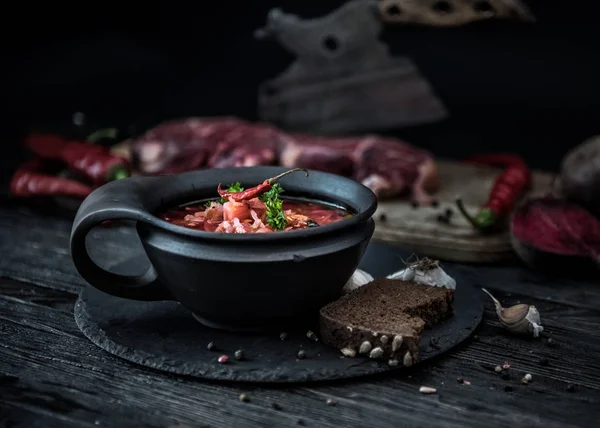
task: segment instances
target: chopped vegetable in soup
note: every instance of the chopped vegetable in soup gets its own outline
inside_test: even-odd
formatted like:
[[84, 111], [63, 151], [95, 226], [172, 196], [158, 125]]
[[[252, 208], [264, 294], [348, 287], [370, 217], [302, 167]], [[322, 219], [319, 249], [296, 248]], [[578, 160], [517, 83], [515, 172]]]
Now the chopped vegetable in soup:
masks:
[[222, 198], [199, 205], [193, 205], [174, 208], [164, 213], [161, 217], [165, 220], [177, 225], [199, 230], [227, 233], [269, 233], [279, 231], [288, 231], [320, 226], [339, 221], [351, 216], [348, 211], [316, 202], [294, 199], [283, 199], [279, 196], [285, 191], [277, 181], [282, 176], [300, 169], [295, 169], [270, 179], [266, 180], [261, 184], [250, 189], [244, 190], [239, 183], [234, 183], [224, 190], [219, 184], [218, 193]]

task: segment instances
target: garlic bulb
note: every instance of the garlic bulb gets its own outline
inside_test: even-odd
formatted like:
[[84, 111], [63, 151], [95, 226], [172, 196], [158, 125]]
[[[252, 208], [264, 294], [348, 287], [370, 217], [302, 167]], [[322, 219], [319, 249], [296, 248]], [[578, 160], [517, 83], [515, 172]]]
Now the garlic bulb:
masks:
[[386, 277], [390, 279], [409, 281], [425, 285], [445, 287], [452, 290], [456, 289], [456, 281], [451, 277], [439, 266], [439, 262], [428, 258], [424, 258], [414, 263], [408, 265], [405, 269], [391, 274]]
[[486, 289], [482, 288], [483, 291], [491, 297], [495, 305], [497, 315], [501, 324], [509, 331], [516, 334], [528, 335], [532, 335], [537, 338], [544, 329], [541, 323], [540, 315], [535, 306], [524, 304], [520, 304], [507, 308], [502, 307], [501, 303], [489, 292]]
[[374, 279], [370, 274], [360, 269], [356, 269], [356, 270], [352, 276], [345, 285], [343, 289], [343, 293], [346, 294], [364, 285], [373, 281]]

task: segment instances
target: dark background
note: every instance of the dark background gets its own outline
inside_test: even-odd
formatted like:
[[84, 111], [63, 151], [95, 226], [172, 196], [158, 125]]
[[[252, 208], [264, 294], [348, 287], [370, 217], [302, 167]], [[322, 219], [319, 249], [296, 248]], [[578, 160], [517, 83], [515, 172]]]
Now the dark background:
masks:
[[[281, 72], [293, 59], [274, 42], [255, 42], [252, 32], [264, 24], [268, 9], [275, 6], [307, 18], [322, 15], [336, 8], [343, 1], [252, 1], [232, 2], [215, 1], [177, 2], [94, 2], [57, 5], [22, 1], [4, 12], [1, 100], [6, 122], [4, 144], [13, 144], [22, 131], [33, 127], [65, 129], [75, 111], [85, 112], [93, 126], [109, 125], [146, 127], [163, 119], [182, 116], [232, 114], [255, 119], [257, 84]], [[508, 21], [488, 21], [451, 29], [410, 26], [387, 27], [382, 37], [396, 54], [410, 56], [437, 91], [453, 117], [441, 123], [390, 132], [445, 157], [461, 157], [475, 150], [519, 151], [533, 167], [555, 170], [567, 149], [600, 131], [597, 126], [600, 93], [597, 34], [593, 34], [598, 15], [594, 3], [541, 0], [527, 2], [538, 19], [534, 25]], [[10, 145], [13, 156], [3, 157], [2, 178], [8, 178], [18, 159], [24, 155]]]

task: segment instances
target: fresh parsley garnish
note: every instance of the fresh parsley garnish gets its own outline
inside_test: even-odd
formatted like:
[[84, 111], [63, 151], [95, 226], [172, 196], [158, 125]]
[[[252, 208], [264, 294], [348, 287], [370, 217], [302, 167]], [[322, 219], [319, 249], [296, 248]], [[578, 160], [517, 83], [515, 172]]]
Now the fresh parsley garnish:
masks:
[[[242, 187], [240, 182], [237, 182], [230, 184], [227, 190], [229, 193], [233, 193], [240, 192], [244, 190], [244, 188]], [[222, 198], [220, 198], [218, 202], [222, 204], [226, 203], [228, 199]]]
[[279, 183], [275, 183], [269, 191], [260, 196], [260, 200], [265, 203], [266, 209], [266, 220], [270, 227], [277, 230], [283, 230], [287, 225], [287, 221], [284, 214], [282, 204], [283, 202], [279, 196], [284, 190]]

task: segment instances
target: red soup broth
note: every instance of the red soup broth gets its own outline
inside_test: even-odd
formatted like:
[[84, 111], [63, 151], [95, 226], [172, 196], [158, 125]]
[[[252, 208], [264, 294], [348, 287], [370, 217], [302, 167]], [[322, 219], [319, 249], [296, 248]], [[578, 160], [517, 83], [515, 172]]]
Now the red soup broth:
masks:
[[287, 226], [282, 230], [276, 230], [269, 225], [266, 216], [266, 207], [259, 199], [255, 198], [241, 203], [228, 203], [222, 204], [218, 202], [198, 203], [172, 208], [162, 213], [160, 217], [164, 220], [177, 225], [192, 229], [225, 233], [267, 233], [302, 229], [322, 226], [343, 220], [354, 215], [345, 209], [323, 203], [289, 198], [283, 199], [283, 209]]

